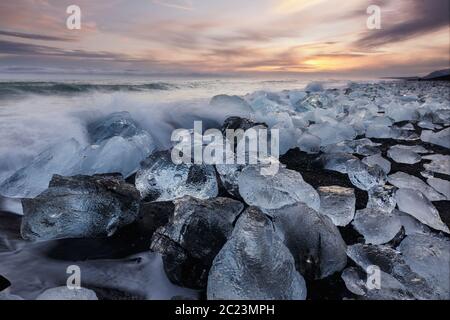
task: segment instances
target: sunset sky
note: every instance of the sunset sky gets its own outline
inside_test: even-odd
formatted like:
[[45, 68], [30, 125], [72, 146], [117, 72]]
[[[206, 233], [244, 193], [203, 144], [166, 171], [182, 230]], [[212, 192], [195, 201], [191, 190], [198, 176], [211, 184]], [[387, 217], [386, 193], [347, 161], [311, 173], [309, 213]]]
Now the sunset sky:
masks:
[[[16, 0], [0, 2], [0, 72], [62, 72], [117, 73], [246, 75], [265, 74], [280, 74], [370, 77], [415, 75], [449, 67], [449, 0], [380, 0], [376, 1], [356, 0], [107, 0]], [[66, 7], [72, 4], [80, 5], [82, 12], [82, 30], [68, 30], [66, 26]], [[372, 4], [380, 5], [382, 12], [382, 30], [367, 30], [367, 7]]]

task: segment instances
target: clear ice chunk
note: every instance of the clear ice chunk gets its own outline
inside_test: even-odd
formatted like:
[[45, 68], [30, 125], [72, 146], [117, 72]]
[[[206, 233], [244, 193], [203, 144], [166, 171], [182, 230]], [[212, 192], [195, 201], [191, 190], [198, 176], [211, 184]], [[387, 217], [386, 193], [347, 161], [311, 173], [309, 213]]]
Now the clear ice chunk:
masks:
[[321, 214], [301, 203], [297, 203], [279, 209], [267, 211], [272, 217], [276, 231], [289, 249], [294, 257], [297, 269], [306, 279], [323, 279], [341, 270], [345, 267], [347, 262], [346, 251], [346, 245], [339, 231], [330, 218]]
[[424, 142], [426, 142], [440, 146], [450, 149], [450, 128], [446, 128], [436, 133], [430, 130], [423, 130], [420, 139]]
[[186, 287], [198, 289], [206, 287], [208, 273], [214, 259], [231, 234], [235, 220], [244, 208], [243, 204], [238, 201], [226, 198], [217, 198], [205, 200], [201, 200], [189, 197], [185, 197], [175, 201], [175, 211], [168, 224], [156, 230], [152, 237], [151, 250], [162, 254], [166, 273], [173, 283]]
[[31, 198], [36, 196], [47, 188], [49, 182], [54, 174], [65, 175], [72, 175], [75, 171], [74, 167], [78, 164], [81, 159], [81, 145], [74, 139], [70, 139], [49, 148], [41, 153], [27, 166], [19, 170], [1, 184], [0, 189], [0, 194], [6, 197], [17, 198]]
[[104, 237], [114, 234], [117, 229], [134, 221], [138, 217], [139, 203], [139, 194], [133, 185], [126, 183], [120, 175], [104, 175], [64, 177], [55, 175], [50, 182], [48, 189], [33, 199], [21, 199], [24, 212], [21, 229], [22, 236], [28, 240], [38, 241], [67, 238]]
[[398, 172], [388, 176], [388, 182], [398, 188], [406, 188], [420, 191], [422, 193], [431, 201], [441, 201], [446, 200], [446, 197], [441, 194], [434, 189], [419, 178], [402, 172]]
[[320, 156], [320, 160], [322, 164], [324, 169], [335, 171], [345, 174], [349, 173], [349, 167], [353, 161], [360, 161], [357, 157], [347, 153], [326, 153]]
[[215, 170], [212, 165], [196, 164], [190, 164], [182, 163], [177, 165], [171, 160], [171, 151], [163, 151], [154, 153], [141, 163], [141, 167], [136, 174], [136, 188], [141, 192], [141, 197], [149, 201], [170, 201], [187, 196], [191, 196], [200, 199], [205, 199], [217, 197], [218, 192], [218, 187]]
[[355, 207], [356, 199], [354, 189], [337, 186], [322, 186], [317, 189], [320, 197], [320, 213], [324, 214], [330, 218], [336, 226], [346, 226], [353, 220], [355, 212]]
[[411, 215], [417, 219], [421, 222], [429, 226], [434, 229], [442, 231], [450, 234], [449, 228], [442, 222], [438, 210], [434, 206], [428, 199], [424, 194], [417, 190], [402, 188], [396, 191], [396, 197], [398, 209]]
[[427, 183], [433, 188], [437, 191], [439, 192], [446, 197], [446, 199], [450, 201], [450, 181], [433, 177], [431, 177], [427, 179]]
[[431, 234], [416, 234], [407, 236], [401, 243], [398, 248], [406, 262], [414, 272], [418, 274], [426, 280], [434, 290], [437, 299], [450, 300], [450, 241], [447, 237]]
[[260, 207], [263, 210], [277, 209], [290, 204], [298, 202], [302, 202], [314, 209], [318, 211], [320, 207], [320, 199], [318, 194], [315, 189], [304, 181], [300, 173], [295, 171], [280, 167], [278, 172], [274, 175], [263, 175], [260, 168], [256, 166], [249, 166], [244, 169], [239, 176], [239, 191], [241, 196], [248, 205]]
[[368, 191], [368, 199], [367, 208], [375, 208], [383, 212], [390, 213], [394, 210], [396, 206], [396, 202], [395, 193], [397, 188], [387, 185], [382, 186], [378, 186], [373, 188]]
[[422, 158], [419, 154], [410, 150], [402, 148], [400, 148], [393, 146], [395, 147], [392, 147], [388, 150], [387, 155], [393, 160], [398, 163], [407, 164], [415, 164], [421, 162]]
[[386, 181], [386, 174], [381, 167], [377, 165], [369, 166], [365, 164], [359, 160], [350, 161], [347, 169], [348, 171], [348, 176], [353, 185], [362, 190], [366, 190], [367, 191], [377, 186], [383, 186]]
[[398, 216], [394, 214], [379, 210], [378, 208], [367, 208], [365, 209], [356, 211], [355, 218], [352, 224], [359, 233], [364, 236], [365, 243], [370, 244], [383, 244], [392, 240], [399, 232], [402, 226], [401, 222]]
[[391, 163], [380, 154], [376, 154], [364, 158], [363, 157], [362, 162], [369, 166], [373, 166], [377, 165], [382, 168], [385, 173], [388, 174], [391, 170]]
[[433, 155], [429, 155], [422, 157], [424, 158], [422, 159], [431, 160], [431, 163], [425, 163], [424, 166], [425, 169], [434, 172], [443, 174], [450, 175], [450, 156], [444, 155], [440, 155], [437, 154]]
[[207, 292], [207, 299], [213, 300], [306, 300], [306, 285], [302, 276], [296, 271], [294, 259], [292, 255], [274, 230], [272, 222], [258, 208], [250, 207], [241, 215], [236, 224], [231, 237], [215, 258], [208, 277]]

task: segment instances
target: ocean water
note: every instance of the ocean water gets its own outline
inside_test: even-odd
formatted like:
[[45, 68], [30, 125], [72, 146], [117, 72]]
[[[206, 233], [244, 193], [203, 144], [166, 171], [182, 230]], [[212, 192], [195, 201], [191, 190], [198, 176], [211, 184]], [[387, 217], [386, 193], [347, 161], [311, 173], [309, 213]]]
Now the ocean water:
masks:
[[[204, 78], [156, 78], [109, 76], [53, 75], [2, 75], [0, 79], [0, 182], [28, 163], [31, 159], [49, 146], [73, 137], [82, 143], [86, 143], [85, 124], [102, 116], [119, 111], [129, 111], [142, 127], [150, 132], [161, 149], [170, 148], [170, 135], [175, 128], [192, 128], [193, 120], [201, 120], [212, 125], [219, 125], [229, 116], [241, 114], [239, 110], [233, 108], [214, 110], [208, 105], [209, 99], [218, 94], [243, 95], [260, 90], [274, 91], [302, 89], [311, 81], [294, 79], [261, 79], [239, 78], [214, 79]], [[348, 81], [325, 80], [325, 85], [336, 87], [345, 85]]]

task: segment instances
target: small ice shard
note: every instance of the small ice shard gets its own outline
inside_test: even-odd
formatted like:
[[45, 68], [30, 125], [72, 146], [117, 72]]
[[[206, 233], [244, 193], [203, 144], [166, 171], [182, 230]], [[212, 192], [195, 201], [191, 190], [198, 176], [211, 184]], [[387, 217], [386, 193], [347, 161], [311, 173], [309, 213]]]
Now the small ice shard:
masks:
[[425, 169], [434, 172], [443, 174], [450, 175], [450, 156], [445, 155], [441, 155], [435, 154], [436, 155], [432, 155], [424, 156], [423, 159], [430, 160], [431, 160], [431, 163], [425, 163], [424, 166]]
[[142, 131], [137, 124], [131, 117], [131, 115], [127, 112], [118, 112], [111, 114], [106, 117], [89, 124], [87, 125], [89, 137], [93, 144], [100, 144], [101, 142], [116, 136], [120, 136], [124, 138], [128, 138], [132, 137], [141, 133]]
[[374, 154], [376, 155], [369, 156], [362, 159], [362, 162], [369, 166], [373, 166], [377, 165], [381, 167], [386, 174], [388, 174], [391, 170], [391, 163], [379, 154]]
[[427, 183], [433, 188], [439, 192], [443, 195], [450, 201], [450, 181], [432, 177], [427, 179]]
[[324, 214], [330, 218], [336, 226], [345, 226], [349, 224], [353, 219], [355, 212], [355, 206], [356, 200], [355, 196], [354, 189], [337, 186], [324, 186], [317, 189], [320, 197], [320, 213]]
[[447, 237], [431, 234], [416, 234], [408, 236], [402, 241], [398, 248], [407, 264], [411, 267], [412, 271], [418, 274], [425, 279], [433, 288], [437, 299], [450, 300], [450, 241]]
[[154, 153], [141, 163], [141, 167], [136, 174], [136, 187], [140, 192], [142, 197], [149, 201], [168, 201], [180, 198], [187, 195], [200, 199], [205, 199], [217, 197], [218, 192], [218, 188], [215, 170], [213, 166], [209, 165], [186, 164], [182, 163], [177, 165], [171, 160], [171, 151], [163, 151]]
[[368, 191], [368, 198], [367, 208], [375, 208], [379, 210], [387, 213], [391, 213], [395, 209], [396, 205], [396, 201], [395, 194], [397, 188], [390, 186], [387, 185], [383, 186], [377, 186], [373, 188]]
[[421, 137], [420, 137], [422, 141], [426, 142], [440, 146], [450, 149], [450, 127], [445, 129], [444, 129], [436, 133], [430, 130], [426, 130], [422, 131]]
[[329, 97], [325, 94], [321, 93], [315, 93], [309, 95], [302, 100], [297, 102], [294, 106], [295, 107], [295, 111], [300, 112], [306, 112], [319, 108], [327, 109], [327, 108], [331, 107], [331, 101]]
[[327, 122], [323, 122], [323, 123], [311, 125], [308, 129], [308, 133], [315, 136], [319, 137], [321, 140], [321, 145], [324, 146], [341, 142], [347, 140], [351, 140], [355, 139], [357, 135], [354, 129], [350, 126], [343, 123], [338, 123], [334, 124]]
[[419, 178], [402, 172], [398, 172], [389, 176], [388, 177], [388, 182], [398, 188], [404, 188], [411, 189], [419, 191], [425, 195], [430, 201], [441, 201], [446, 200], [446, 197], [441, 194], [427, 184]]
[[137, 218], [139, 207], [139, 194], [133, 185], [126, 183], [120, 175], [104, 175], [64, 177], [55, 175], [50, 182], [48, 189], [35, 198], [22, 200], [24, 212], [21, 229], [22, 236], [26, 239], [36, 241], [66, 238], [105, 237], [114, 234], [117, 229], [132, 222]]
[[398, 216], [399, 216], [400, 220], [405, 231], [405, 235], [409, 235], [417, 233], [424, 234], [429, 234], [432, 230], [427, 226], [422, 223], [412, 216], [404, 212], [403, 212], [396, 209], [392, 212]]
[[368, 274], [359, 268], [353, 267], [349, 267], [344, 270], [341, 277], [342, 277], [348, 290], [359, 296], [360, 299], [369, 300], [413, 300], [414, 296], [397, 280], [395, 278], [384, 272], [380, 271], [380, 284], [378, 288], [369, 286]]
[[239, 198], [239, 189], [238, 182], [239, 176], [241, 172], [245, 165], [233, 164], [217, 164], [216, 169], [219, 175], [219, 177], [225, 189], [232, 195]]
[[424, 194], [417, 190], [403, 188], [396, 191], [396, 196], [397, 204], [400, 210], [407, 213], [411, 215], [417, 219], [421, 222], [429, 226], [434, 229], [442, 231], [450, 234], [450, 232], [447, 226], [443, 223], [437, 210], [431, 202], [427, 198]]
[[89, 289], [83, 288], [78, 288], [70, 289], [66, 286], [62, 286], [60, 287], [52, 288], [46, 290], [37, 297], [36, 300], [99, 300], [95, 292]]
[[328, 217], [321, 214], [301, 203], [298, 203], [274, 210], [269, 210], [268, 214], [272, 216], [276, 231], [289, 249], [294, 257], [296, 263], [296, 267], [303, 276], [309, 279], [323, 279], [343, 269], [347, 263], [346, 250], [346, 245], [337, 228]]
[[239, 176], [239, 191], [241, 196], [248, 205], [252, 206], [256, 206], [264, 210], [277, 209], [290, 204], [301, 202], [318, 211], [320, 207], [320, 199], [318, 194], [315, 189], [304, 181], [300, 173], [295, 171], [280, 167], [278, 172], [274, 175], [265, 175], [261, 174], [261, 168], [254, 166], [249, 166], [244, 169]]
[[367, 127], [365, 135], [368, 138], [373, 138], [386, 139], [393, 138], [396, 136], [395, 135], [392, 130], [388, 125], [376, 124], [372, 124]]
[[430, 121], [424, 120], [426, 121], [421, 121], [416, 124], [420, 127], [420, 128], [433, 130], [435, 129], [435, 125]]
[[303, 133], [299, 138], [297, 141], [297, 145], [299, 146], [300, 150], [310, 154], [316, 154], [320, 152], [321, 140], [319, 137], [307, 133]]
[[47, 188], [49, 182], [54, 174], [65, 175], [72, 175], [74, 171], [74, 167], [81, 159], [81, 145], [74, 139], [69, 139], [49, 148], [38, 155], [34, 159], [29, 165], [19, 170], [3, 182], [0, 186], [0, 194], [6, 197], [19, 198], [35, 197]]
[[[409, 265], [405, 261], [400, 252], [395, 250], [390, 247], [383, 245], [368, 245], [356, 244], [348, 247], [347, 252], [348, 256], [360, 267], [364, 270], [367, 270], [371, 267], [377, 266], [382, 272], [392, 277], [403, 285], [402, 292], [405, 288], [408, 293], [412, 295], [417, 299], [434, 299], [436, 296], [434, 289], [422, 276], [413, 271]], [[383, 279], [381, 278], [381, 283], [383, 283]]]
[[399, 232], [402, 226], [402, 225], [398, 216], [394, 214], [382, 211], [377, 208], [367, 208], [365, 209], [356, 211], [355, 218], [352, 224], [359, 233], [364, 236], [365, 243], [370, 244], [383, 244], [392, 240]]
[[185, 197], [175, 201], [175, 209], [174, 214], [169, 223], [157, 230], [152, 237], [151, 249], [162, 254], [166, 273], [168, 277], [173, 283], [187, 287], [199, 289], [206, 287], [208, 273], [214, 259], [232, 233], [234, 221], [244, 208], [243, 204], [238, 201], [226, 198], [217, 198], [205, 200], [201, 200], [189, 197]]
[[416, 145], [411, 146], [405, 145], [397, 145], [399, 144], [395, 145], [391, 148], [397, 148], [414, 152], [418, 154], [423, 154], [432, 153], [432, 151], [430, 151], [423, 147], [424, 146]]
[[358, 160], [354, 160], [349, 162], [348, 169], [348, 176], [353, 185], [362, 190], [369, 190], [377, 186], [383, 186], [386, 181], [386, 174], [381, 167], [377, 165], [369, 166]]
[[409, 164], [414, 164], [419, 163], [422, 159], [422, 157], [418, 154], [410, 150], [396, 147], [392, 147], [388, 150], [387, 155], [396, 162], [398, 163]]
[[326, 153], [321, 155], [319, 159], [322, 164], [324, 169], [335, 171], [345, 174], [347, 174], [349, 170], [349, 165], [354, 161], [360, 161], [357, 157], [347, 153]]
[[302, 276], [296, 271], [294, 259], [292, 255], [274, 230], [271, 220], [255, 207], [250, 207], [241, 215], [236, 224], [231, 237], [216, 257], [208, 276], [207, 295], [208, 300], [306, 300], [306, 285]]

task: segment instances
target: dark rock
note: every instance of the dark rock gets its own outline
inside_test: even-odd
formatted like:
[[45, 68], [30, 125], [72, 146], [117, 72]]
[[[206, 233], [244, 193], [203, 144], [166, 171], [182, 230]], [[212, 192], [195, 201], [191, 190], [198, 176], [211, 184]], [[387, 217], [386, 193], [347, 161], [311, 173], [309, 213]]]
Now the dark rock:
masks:
[[256, 126], [261, 126], [266, 127], [268, 126], [264, 123], [258, 123], [251, 120], [239, 117], [230, 117], [225, 120], [221, 130], [224, 136], [226, 135], [226, 130], [230, 129], [231, 130], [236, 130], [241, 129], [245, 131]]
[[23, 199], [22, 203], [24, 211], [21, 230], [22, 236], [28, 240], [44, 240], [68, 238], [104, 237], [113, 235], [118, 228], [131, 223], [137, 218], [139, 210], [139, 193], [132, 185], [125, 183], [121, 175], [104, 175], [64, 177], [57, 175], [53, 176], [48, 189], [33, 199]]
[[4, 290], [10, 286], [11, 284], [7, 279], [0, 275], [0, 292]]
[[243, 204], [235, 200], [224, 198], [216, 198], [208, 200], [201, 200], [189, 197], [185, 197], [175, 201], [175, 211], [168, 224], [160, 228], [154, 233], [152, 238], [151, 249], [163, 255], [164, 267], [169, 278], [173, 283], [187, 287], [199, 289], [206, 286], [208, 273], [214, 258], [228, 239], [233, 229], [233, 224], [239, 214], [243, 209]]

